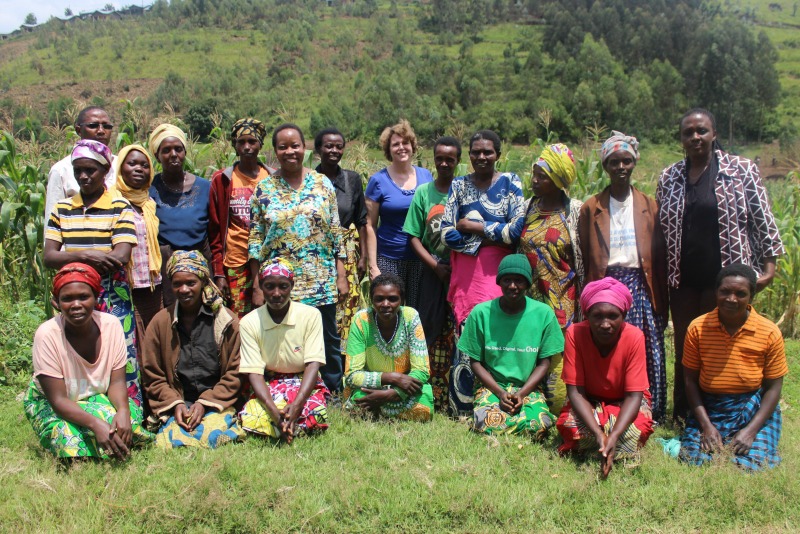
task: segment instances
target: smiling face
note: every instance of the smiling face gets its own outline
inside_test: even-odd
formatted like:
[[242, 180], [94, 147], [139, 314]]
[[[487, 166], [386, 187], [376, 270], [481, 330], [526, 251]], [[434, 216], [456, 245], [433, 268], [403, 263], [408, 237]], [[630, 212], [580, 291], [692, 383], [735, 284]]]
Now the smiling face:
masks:
[[235, 152], [240, 159], [256, 159], [262, 147], [262, 143], [254, 135], [244, 134], [236, 138], [234, 144]]
[[141, 152], [137, 150], [130, 150], [120, 168], [120, 173], [125, 184], [129, 187], [137, 190], [149, 187], [150, 179], [150, 165], [147, 157]]
[[716, 298], [720, 321], [724, 324], [741, 324], [747, 317], [748, 306], [751, 302], [753, 297], [751, 293], [750, 282], [745, 278], [741, 276], [728, 276], [722, 279], [720, 286], [716, 289]]
[[294, 281], [284, 276], [279, 276], [271, 275], [263, 278], [260, 282], [260, 286], [264, 295], [265, 301], [268, 308], [277, 311], [282, 310], [290, 304], [291, 293], [294, 286]]
[[560, 190], [541, 167], [534, 164], [531, 181], [531, 186], [534, 196], [539, 197], [546, 197], [555, 193]]
[[87, 158], [78, 158], [72, 162], [74, 176], [79, 185], [80, 190], [82, 197], [90, 199], [101, 195], [104, 188], [104, 178], [108, 169], [95, 160]]
[[392, 162], [397, 162], [401, 163], [410, 161], [413, 155], [413, 146], [411, 141], [397, 134], [393, 134], [390, 139], [389, 144], [389, 150]]
[[603, 302], [592, 305], [588, 312], [587, 317], [594, 342], [599, 347], [613, 347], [618, 340], [625, 317], [623, 313], [619, 308], [612, 304]]
[[86, 140], [96, 140], [108, 146], [110, 141], [113, 128], [109, 116], [105, 111], [97, 109], [92, 109], [84, 114], [80, 124], [76, 125], [75, 129], [80, 138]]
[[88, 322], [92, 320], [92, 314], [96, 304], [96, 297], [92, 289], [88, 284], [81, 282], [71, 282], [63, 286], [60, 290], [58, 296], [53, 299], [52, 303], [61, 313], [66, 323], [74, 327], [79, 328], [85, 326]]
[[402, 304], [402, 296], [399, 288], [393, 284], [384, 284], [374, 288], [373, 293], [371, 298], [373, 307], [377, 313], [378, 317], [386, 321], [393, 319]]
[[603, 163], [603, 167], [610, 177], [612, 185], [619, 186], [629, 186], [632, 173], [636, 165], [636, 161], [632, 155], [628, 152], [623, 150], [618, 150], [607, 157]]
[[716, 140], [716, 132], [713, 127], [713, 124], [710, 118], [704, 114], [696, 113], [685, 118], [681, 123], [680, 134], [681, 142], [686, 153], [690, 159], [700, 159], [708, 157], [711, 151], [714, 140]]
[[498, 155], [491, 140], [485, 139], [478, 139], [473, 142], [469, 154], [470, 160], [474, 171], [478, 174], [493, 174]]
[[163, 170], [169, 174], [182, 173], [184, 161], [186, 157], [186, 150], [182, 142], [178, 139], [174, 137], [166, 137], [161, 144], [156, 155], [157, 159], [161, 163]]
[[320, 151], [320, 158], [322, 163], [329, 166], [334, 167], [341, 161], [345, 145], [344, 140], [341, 135], [335, 134], [327, 134], [322, 137], [319, 153]]
[[295, 171], [302, 169], [305, 149], [300, 133], [296, 129], [288, 128], [277, 132], [275, 148], [276, 156], [280, 164], [281, 168], [287, 171]]
[[530, 284], [524, 276], [517, 274], [505, 274], [497, 281], [502, 293], [502, 297], [509, 305], [515, 305], [525, 300], [526, 293], [530, 286]]
[[173, 274], [171, 280], [171, 284], [179, 305], [184, 309], [191, 310], [197, 310], [201, 304], [202, 292], [204, 285], [202, 281], [197, 275], [187, 272], [180, 271]]
[[457, 147], [453, 146], [441, 145], [442, 144], [436, 146], [434, 154], [434, 163], [437, 171], [437, 175], [440, 179], [447, 180], [452, 180], [459, 162]]

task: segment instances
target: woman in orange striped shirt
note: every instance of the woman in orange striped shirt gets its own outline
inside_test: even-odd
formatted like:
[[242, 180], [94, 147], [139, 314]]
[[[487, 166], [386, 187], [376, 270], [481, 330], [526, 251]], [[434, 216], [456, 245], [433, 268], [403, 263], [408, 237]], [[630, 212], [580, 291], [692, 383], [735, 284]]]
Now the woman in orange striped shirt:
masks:
[[698, 466], [712, 459], [712, 454], [727, 448], [733, 455], [733, 461], [741, 467], [755, 470], [776, 465], [781, 461], [777, 451], [782, 422], [779, 404], [783, 378], [788, 372], [782, 335], [776, 324], [756, 313], [750, 304], [756, 291], [757, 275], [751, 267], [738, 263], [723, 268], [717, 277], [716, 290], [717, 309], [693, 320], [687, 332], [683, 360], [685, 385], [690, 412], [681, 441], [680, 459]]

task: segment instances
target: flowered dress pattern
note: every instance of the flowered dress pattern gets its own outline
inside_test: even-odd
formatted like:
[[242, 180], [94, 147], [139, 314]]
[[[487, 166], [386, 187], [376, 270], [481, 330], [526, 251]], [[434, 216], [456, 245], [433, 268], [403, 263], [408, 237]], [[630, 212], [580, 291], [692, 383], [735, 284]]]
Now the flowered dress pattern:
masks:
[[292, 299], [311, 306], [318, 307], [335, 303], [337, 299], [336, 274], [336, 258], [345, 259], [346, 255], [344, 250], [334, 188], [328, 177], [310, 170], [304, 177], [301, 189], [296, 190], [289, 186], [281, 176], [274, 174], [263, 180], [258, 184], [251, 199], [251, 213], [250, 234], [248, 242], [249, 256], [263, 263], [279, 257], [286, 259], [294, 266], [295, 286], [292, 293]]
[[401, 307], [398, 313], [398, 326], [391, 340], [384, 340], [376, 322], [373, 308], [363, 309], [356, 313], [351, 324], [350, 336], [345, 350], [347, 357], [344, 383], [345, 387], [344, 393], [345, 407], [352, 410], [357, 408], [355, 401], [366, 395], [361, 389], [381, 389], [381, 373], [394, 372], [406, 374], [421, 381], [423, 385], [421, 391], [415, 395], [409, 395], [399, 388], [393, 388], [400, 398], [399, 401], [387, 403], [381, 406], [380, 413], [386, 417], [410, 420], [427, 421], [431, 419], [433, 412], [433, 391], [429, 383], [430, 371], [428, 352], [423, 329], [417, 311], [409, 307]]
[[[105, 459], [109, 458], [105, 451], [101, 452], [93, 431], [60, 418], [55, 412], [45, 396], [38, 389], [32, 379], [23, 401], [26, 416], [39, 440], [41, 446], [59, 458], [95, 457]], [[105, 394], [97, 394], [75, 403], [85, 412], [104, 421], [110, 425], [116, 413], [116, 409]], [[142, 409], [129, 397], [133, 442], [134, 446], [143, 445], [152, 441], [155, 437], [141, 426], [143, 415]]]
[[342, 238], [342, 243], [345, 250], [346, 259], [344, 265], [349, 285], [349, 292], [346, 298], [337, 304], [336, 319], [342, 344], [344, 345], [349, 334], [350, 326], [353, 316], [360, 306], [361, 296], [361, 286], [357, 266], [359, 259], [359, 239], [358, 232], [354, 225], [347, 229], [343, 229]]
[[[529, 434], [535, 439], [545, 438], [548, 430], [555, 425], [556, 418], [548, 409], [544, 394], [537, 389], [524, 397], [522, 406], [517, 414], [511, 415], [501, 409], [498, 397], [485, 387], [481, 387], [475, 392], [473, 430], [490, 434], [517, 434], [524, 433]], [[498, 384], [506, 391], [513, 393], [519, 389], [510, 384]]]

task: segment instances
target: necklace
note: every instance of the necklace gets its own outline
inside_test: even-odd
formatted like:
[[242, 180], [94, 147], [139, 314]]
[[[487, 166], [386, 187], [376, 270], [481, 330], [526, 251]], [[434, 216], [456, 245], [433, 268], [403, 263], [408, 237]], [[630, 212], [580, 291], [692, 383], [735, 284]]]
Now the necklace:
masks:
[[378, 321], [377, 311], [374, 309], [374, 318], [375, 322], [378, 327], [379, 334], [386, 344], [391, 343], [397, 333], [399, 325], [399, 315], [397, 312], [395, 315], [395, 323], [392, 335], [387, 339], [384, 337], [382, 332], [380, 332], [380, 324]]
[[185, 189], [186, 179], [186, 173], [184, 170], [183, 175], [182, 183], [180, 189], [176, 189], [169, 186], [162, 176], [162, 181], [164, 185], [165, 188], [172, 193], [181, 194], [183, 193]]

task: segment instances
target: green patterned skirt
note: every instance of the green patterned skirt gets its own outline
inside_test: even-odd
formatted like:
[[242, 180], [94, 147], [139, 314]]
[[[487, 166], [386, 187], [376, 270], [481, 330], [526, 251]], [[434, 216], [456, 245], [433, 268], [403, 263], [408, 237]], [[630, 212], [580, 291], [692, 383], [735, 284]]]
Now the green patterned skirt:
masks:
[[[537, 439], [543, 438], [551, 426], [555, 426], [556, 418], [549, 410], [544, 396], [541, 391], [535, 390], [524, 398], [522, 407], [518, 413], [513, 415], [501, 410], [498, 398], [487, 388], [481, 387], [475, 392], [473, 431], [490, 434], [515, 434], [526, 433]], [[509, 385], [503, 388], [512, 393], [519, 388]]]
[[[110, 455], [100, 452], [93, 432], [87, 428], [74, 424], [58, 417], [45, 396], [36, 387], [32, 380], [26, 393], [23, 404], [26, 415], [43, 448], [59, 458], [93, 457], [108, 459]], [[117, 410], [105, 394], [98, 394], [76, 402], [78, 406], [91, 415], [111, 424]], [[154, 436], [141, 426], [143, 415], [141, 407], [137, 406], [133, 400], [129, 398], [133, 440], [134, 447], [146, 444], [154, 440]]]

